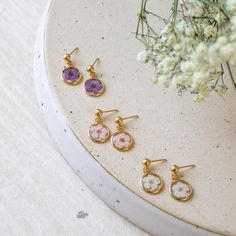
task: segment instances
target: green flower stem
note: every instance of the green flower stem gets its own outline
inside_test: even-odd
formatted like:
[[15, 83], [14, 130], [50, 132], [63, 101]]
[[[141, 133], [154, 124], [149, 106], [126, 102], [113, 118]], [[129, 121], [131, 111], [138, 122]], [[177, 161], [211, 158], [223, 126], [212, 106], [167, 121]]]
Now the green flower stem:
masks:
[[222, 4], [220, 4], [217, 2], [215, 2], [207, 0], [198, 0], [201, 1], [203, 3], [204, 3], [210, 6], [215, 7], [219, 9], [220, 9], [220, 11], [224, 14], [228, 21], [230, 18], [228, 14], [227, 14], [225, 9]]
[[163, 21], [166, 25], [168, 22], [168, 20], [156, 14], [149, 11], [145, 10], [146, 13], [154, 16], [162, 20], [163, 20]]
[[226, 63], [230, 76], [232, 82], [235, 89], [236, 89], [236, 83], [233, 76], [231, 69], [231, 68], [228, 61], [226, 61]]
[[179, 0], [174, 0], [173, 7], [173, 14], [174, 26], [175, 24], [178, 11], [178, 4]]
[[[136, 36], [137, 36], [140, 26], [141, 20], [143, 16], [143, 10], [144, 0], [142, 0], [141, 7], [140, 11], [138, 15], [139, 17], [136, 31]], [[142, 29], [142, 34], [143, 32], [143, 27]]]
[[[167, 21], [163, 18], [157, 15], [146, 10], [147, 0], [142, 0], [141, 5], [140, 11], [138, 15], [139, 18], [136, 30], [136, 38], [140, 41], [146, 45], [149, 43], [151, 43], [150, 39], [155, 39], [158, 35], [152, 27], [148, 22], [147, 15], [149, 15], [149, 14], [163, 20], [165, 24], [166, 23], [169, 21]], [[143, 33], [146, 31], [148, 33]]]

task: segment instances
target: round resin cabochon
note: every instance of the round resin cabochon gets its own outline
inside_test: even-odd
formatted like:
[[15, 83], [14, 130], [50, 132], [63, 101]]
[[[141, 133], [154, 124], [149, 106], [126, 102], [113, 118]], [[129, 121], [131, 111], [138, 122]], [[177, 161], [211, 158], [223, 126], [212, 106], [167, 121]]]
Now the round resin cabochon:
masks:
[[[130, 191], [134, 193], [146, 202], [182, 220], [206, 229], [226, 234], [236, 235], [236, 225], [234, 221], [236, 217], [236, 121], [236, 94], [232, 87], [226, 70], [225, 82], [229, 89], [224, 99], [213, 93], [202, 104], [195, 104], [192, 100], [192, 95], [187, 92], [182, 96], [178, 96], [176, 90], [171, 88], [165, 89], [158, 84], [154, 85], [150, 81], [153, 74], [153, 68], [149, 65], [136, 63], [136, 55], [145, 48], [135, 37], [134, 33], [137, 25], [137, 14], [140, 8], [140, 1], [114, 1], [109, 0], [97, 1], [73, 0], [53, 0], [49, 9], [45, 34], [45, 57], [48, 76], [47, 80], [54, 99], [58, 105], [58, 111], [66, 120], [67, 124], [90, 154], [109, 174], [115, 178]], [[142, 173], [141, 161], [144, 157], [157, 158], [162, 156], [168, 159], [168, 163], [180, 165], [195, 164], [197, 168], [184, 172], [184, 178], [194, 187], [194, 194], [191, 200], [185, 203], [174, 201], [169, 195], [168, 191], [163, 191], [158, 197], [145, 193], [139, 184]], [[108, 142], [100, 145], [92, 141], [88, 135], [88, 130], [94, 120], [94, 111], [99, 108], [104, 110], [116, 108], [120, 110], [120, 115], [138, 114], [140, 118], [131, 122], [125, 123], [124, 130], [131, 134], [135, 141], [134, 147], [126, 152], [119, 152]], [[61, 74], [65, 64], [63, 57], [64, 53], [70, 51], [76, 46], [80, 47], [79, 56], [73, 57], [73, 63], [79, 68], [85, 68], [93, 58], [100, 57], [100, 63], [96, 67], [97, 77], [103, 81], [107, 89], [103, 95], [95, 98], [86, 95], [81, 91], [83, 86], [69, 86], [61, 81]], [[168, 16], [170, 11], [171, 0], [150, 0], [147, 6], [159, 15]], [[111, 134], [115, 131], [114, 114], [104, 115], [104, 123], [111, 129]], [[158, 168], [158, 174], [165, 180], [170, 180], [170, 172], [165, 168]], [[161, 22], [157, 22], [157, 25], [161, 26]], [[219, 186], [225, 186], [219, 190]]]
[[109, 139], [110, 135], [110, 131], [108, 127], [103, 124], [94, 124], [89, 127], [89, 137], [90, 137], [92, 141], [100, 143], [104, 143], [105, 142]]
[[173, 181], [170, 186], [170, 192], [173, 198], [180, 201], [189, 201], [187, 200], [191, 199], [193, 192], [191, 185], [187, 182], [183, 180], [175, 180], [177, 181]]
[[118, 131], [113, 134], [111, 138], [111, 142], [114, 148], [121, 151], [128, 151], [133, 147], [133, 143], [134, 143], [133, 139], [129, 133], [122, 131]]
[[89, 79], [85, 81], [84, 86], [84, 90], [88, 95], [95, 96], [99, 96], [103, 94], [105, 89], [105, 86], [103, 82], [98, 79]]
[[62, 73], [62, 77], [65, 83], [72, 85], [76, 85], [76, 84], [80, 83], [81, 79], [82, 79], [82, 75], [80, 71], [77, 68], [73, 67], [67, 67], [69, 68], [65, 68]]
[[157, 175], [152, 173], [148, 173], [148, 174], [142, 176], [141, 181], [141, 185], [144, 191], [152, 194], [156, 194], [156, 193], [160, 192], [163, 186], [163, 182], [161, 178]]

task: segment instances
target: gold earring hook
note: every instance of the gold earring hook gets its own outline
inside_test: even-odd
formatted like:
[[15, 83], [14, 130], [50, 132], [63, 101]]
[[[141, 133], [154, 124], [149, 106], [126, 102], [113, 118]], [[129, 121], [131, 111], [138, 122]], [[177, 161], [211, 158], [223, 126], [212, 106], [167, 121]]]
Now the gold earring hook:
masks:
[[72, 61], [71, 60], [71, 56], [72, 54], [77, 52], [79, 49], [78, 47], [74, 48], [70, 53], [66, 53], [64, 56], [64, 58], [66, 62], [68, 67], [72, 67], [73, 65]]
[[192, 168], [196, 166], [193, 164], [190, 165], [188, 165], [179, 167], [179, 169], [188, 168]]
[[98, 56], [92, 64], [93, 67], [100, 59]]
[[102, 116], [103, 113], [115, 112], [119, 112], [119, 110], [118, 109], [114, 109], [106, 110], [96, 109], [95, 114], [95, 115]]
[[138, 115], [135, 115], [127, 117], [122, 117], [118, 116], [115, 118], [115, 122], [117, 125], [117, 131], [120, 131], [122, 128], [122, 124], [124, 120], [131, 119], [139, 118], [139, 116]]
[[176, 172], [180, 169], [191, 168], [192, 168], [196, 166], [193, 164], [189, 165], [183, 166], [172, 165], [171, 167], [171, 171]]
[[146, 174], [147, 174], [151, 171], [150, 170], [151, 163], [155, 162], [159, 163], [163, 163], [167, 161], [167, 159], [163, 159], [151, 160], [147, 158], [146, 158], [142, 160], [142, 164], [144, 165], [143, 169], [143, 173]]
[[101, 122], [101, 118], [103, 114], [104, 113], [115, 112], [119, 112], [119, 110], [118, 109], [114, 109], [106, 110], [96, 109], [95, 113], [96, 117], [95, 119], [96, 123], [97, 123]]
[[138, 115], [135, 115], [131, 116], [122, 118], [122, 120], [132, 119], [135, 118], [133, 119], [138, 118], [140, 117]]
[[73, 49], [70, 53], [66, 53], [64, 56], [64, 59], [70, 59], [70, 56], [78, 51], [80, 49], [77, 47]]
[[140, 117], [138, 115], [134, 115], [132, 116], [126, 117], [122, 117], [118, 116], [115, 118], [115, 122], [118, 123], [122, 123], [124, 120], [131, 119], [135, 118], [133, 119], [138, 118]]
[[78, 52], [79, 48], [77, 47], [73, 49], [69, 54], [70, 55], [74, 54], [74, 53]]
[[162, 159], [152, 160], [145, 158], [145, 160], [144, 158], [142, 162], [144, 166], [152, 165], [150, 164], [154, 162], [160, 163], [163, 163], [167, 161], [167, 159]]
[[178, 173], [180, 169], [191, 168], [195, 167], [195, 165], [193, 164], [189, 165], [183, 166], [172, 165], [171, 168], [172, 175], [172, 179], [174, 179], [174, 180], [179, 178], [179, 173]]
[[90, 65], [87, 66], [86, 70], [90, 75], [93, 79], [96, 75], [94, 68], [95, 63], [99, 61], [100, 60], [99, 57], [97, 57], [94, 62]]
[[103, 110], [103, 113], [115, 112], [119, 112], [119, 110], [117, 109], [112, 109], [110, 110]]

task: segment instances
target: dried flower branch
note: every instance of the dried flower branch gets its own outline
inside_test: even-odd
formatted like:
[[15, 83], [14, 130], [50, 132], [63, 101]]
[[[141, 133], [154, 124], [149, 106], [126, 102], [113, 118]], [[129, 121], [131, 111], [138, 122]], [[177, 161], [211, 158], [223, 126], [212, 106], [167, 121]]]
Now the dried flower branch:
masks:
[[[194, 100], [199, 102], [209, 95], [212, 90], [222, 96], [226, 93], [227, 87], [224, 82], [224, 65], [229, 71], [229, 75], [236, 90], [236, 85], [230, 65], [236, 65], [236, 0], [230, 0], [218, 2], [217, 0], [174, 0], [172, 5], [170, 18], [166, 19], [158, 15], [147, 9], [147, 4], [148, 0], [142, 0], [140, 12], [138, 15], [138, 20], [136, 36], [145, 46], [145, 50], [141, 52], [137, 55], [137, 60], [144, 63], [151, 62], [155, 69], [153, 80], [154, 84], [158, 82], [168, 87], [171, 81], [177, 87], [179, 95], [188, 90], [194, 94]], [[163, 23], [163, 29], [159, 32], [157, 32], [155, 25], [149, 23], [151, 17]]]

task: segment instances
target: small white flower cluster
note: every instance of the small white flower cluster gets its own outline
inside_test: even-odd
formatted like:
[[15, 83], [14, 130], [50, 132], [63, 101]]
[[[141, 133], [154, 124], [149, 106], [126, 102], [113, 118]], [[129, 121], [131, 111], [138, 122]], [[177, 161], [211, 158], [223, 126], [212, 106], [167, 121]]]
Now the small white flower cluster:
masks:
[[138, 54], [137, 60], [143, 63], [152, 62], [155, 68], [155, 73], [153, 77], [153, 83], [159, 82], [166, 87], [171, 83], [175, 85], [180, 93], [188, 89], [194, 94], [194, 101], [200, 102], [209, 95], [209, 92], [215, 90], [219, 95], [224, 95], [228, 89], [224, 83], [223, 78], [224, 69], [223, 64], [227, 63], [229, 70], [231, 65], [236, 65], [236, 0], [228, 0], [221, 3], [215, 3], [215, 1], [209, 1], [213, 4], [208, 5], [204, 2], [200, 0], [179, 0], [177, 9], [173, 12], [173, 16], [169, 22], [164, 27], [156, 38], [154, 43], [146, 43], [146, 49]]

